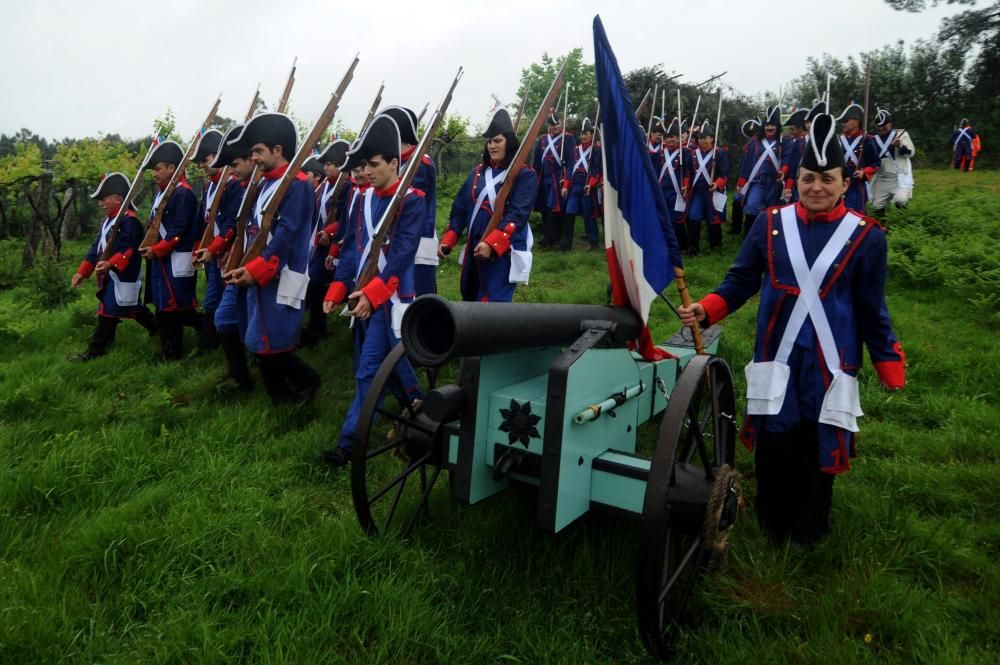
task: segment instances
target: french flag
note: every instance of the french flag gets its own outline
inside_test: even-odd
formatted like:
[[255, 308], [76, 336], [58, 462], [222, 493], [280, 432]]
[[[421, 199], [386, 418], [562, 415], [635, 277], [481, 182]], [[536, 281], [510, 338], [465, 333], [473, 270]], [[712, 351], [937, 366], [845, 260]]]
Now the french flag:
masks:
[[[647, 325], [651, 304], [673, 279], [675, 267], [682, 267], [681, 253], [670, 220], [668, 210], [647, 152], [645, 133], [639, 124], [619, 67], [599, 16], [595, 16], [593, 26], [598, 97], [601, 110], [601, 130], [604, 165], [604, 218], [606, 251], [611, 282], [613, 305], [633, 307]], [[645, 324], [637, 343], [638, 350], [646, 360], [655, 360], [670, 356], [653, 344], [648, 328]]]

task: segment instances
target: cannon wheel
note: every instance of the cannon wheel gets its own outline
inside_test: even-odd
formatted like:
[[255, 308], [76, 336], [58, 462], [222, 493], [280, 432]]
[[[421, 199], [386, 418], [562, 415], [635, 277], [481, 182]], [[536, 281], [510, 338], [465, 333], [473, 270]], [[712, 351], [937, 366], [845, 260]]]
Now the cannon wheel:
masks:
[[[420, 515], [426, 513], [428, 498], [442, 470], [437, 447], [426, 445], [426, 441], [436, 436], [434, 426], [419, 418], [419, 406], [411, 402], [400, 411], [379, 400], [384, 392], [389, 396], [390, 382], [396, 381], [395, 369], [405, 358], [404, 346], [398, 342], [379, 367], [361, 407], [351, 463], [352, 498], [358, 519], [364, 531], [370, 536], [395, 532], [404, 538], [408, 536]], [[424, 391], [434, 388], [437, 380], [437, 367], [424, 372], [414, 366], [418, 378], [422, 376]], [[390, 428], [399, 434], [394, 437], [386, 434]], [[425, 442], [418, 446], [413, 442], [419, 438]], [[388, 421], [392, 425], [378, 426]]]
[[[662, 421], [645, 491], [637, 581], [637, 610], [641, 636], [649, 651], [661, 658], [670, 657], [677, 635], [679, 623], [697, 580], [708, 562], [710, 549], [706, 546], [703, 525], [709, 496], [717, 482], [731, 483], [736, 427], [734, 415], [735, 403], [732, 374], [724, 360], [717, 356], [700, 355], [693, 358], [681, 375], [671, 395]], [[680, 469], [687, 485], [693, 477], [696, 501], [691, 502], [692, 492], [683, 492], [687, 503], [681, 507], [678, 480]], [[726, 529], [731, 527], [735, 506], [731, 504]], [[671, 490], [677, 495], [672, 506]], [[700, 497], [706, 498], [703, 507]]]

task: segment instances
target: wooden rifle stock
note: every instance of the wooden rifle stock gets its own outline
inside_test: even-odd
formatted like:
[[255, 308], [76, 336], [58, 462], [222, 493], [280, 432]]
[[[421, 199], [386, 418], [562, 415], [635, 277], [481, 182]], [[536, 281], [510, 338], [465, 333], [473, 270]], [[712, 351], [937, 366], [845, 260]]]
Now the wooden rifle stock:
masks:
[[[246, 223], [255, 200], [260, 178], [260, 169], [256, 165], [250, 175], [247, 188], [242, 198], [236, 221], [236, 236], [228, 254], [227, 253], [223, 274], [230, 272], [240, 266], [243, 258], [245, 241]], [[294, 75], [296, 68], [297, 56], [293, 62], [282, 96], [276, 108], [278, 113], [284, 113], [287, 107], [287, 102], [295, 81]]]
[[[226, 186], [231, 169], [229, 164], [225, 164], [221, 171], [218, 182], [218, 187], [212, 201], [210, 208], [206, 217], [206, 226], [198, 248], [207, 248], [211, 243], [214, 238], [214, 228], [222, 197], [222, 191]], [[253, 116], [260, 98], [260, 91], [258, 86], [244, 120], [244, 123], [249, 121]], [[223, 148], [220, 142], [219, 151]]]
[[[392, 231], [403, 202], [436, 133], [443, 122], [446, 111], [451, 102], [453, 93], [463, 74], [463, 69], [460, 67], [446, 94], [435, 111], [429, 126], [411, 155], [394, 195], [378, 223], [376, 235], [370, 240], [371, 245], [368, 256], [355, 284], [355, 290], [359, 290], [368, 284], [379, 272], [378, 262], [386, 239]], [[358, 301], [354, 299], [349, 302], [349, 308], [353, 310]]]
[[208, 115], [191, 141], [187, 150], [180, 163], [176, 167], [174, 172], [164, 191], [145, 236], [140, 246], [140, 250], [148, 248], [157, 242], [160, 228], [165, 210], [177, 185], [183, 178], [188, 164], [196, 153], [202, 137], [214, 119], [221, 101], [221, 94], [216, 100]]
[[302, 141], [297, 151], [262, 212], [259, 233], [242, 258], [241, 266], [258, 257], [267, 245], [270, 228], [279, 206], [291, 182], [296, 179], [302, 165], [311, 154], [313, 148], [334, 118], [343, 94], [353, 78], [353, 73], [360, 59], [356, 55], [322, 113], [310, 132]]
[[130, 183], [130, 187], [125, 197], [113, 223], [107, 239], [105, 247], [99, 258], [100, 261], [107, 261], [114, 253], [113, 249], [122, 224], [139, 189], [139, 184], [146, 161], [155, 149], [156, 141], [154, 140], [151, 144], [146, 154], [140, 162], [139, 169], [134, 178]]

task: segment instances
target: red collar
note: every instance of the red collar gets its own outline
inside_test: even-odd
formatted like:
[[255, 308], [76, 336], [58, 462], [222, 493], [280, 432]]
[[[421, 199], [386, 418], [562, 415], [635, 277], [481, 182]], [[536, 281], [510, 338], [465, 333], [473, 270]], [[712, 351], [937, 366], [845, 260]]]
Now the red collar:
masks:
[[217, 184], [221, 178], [222, 170], [220, 169], [215, 172], [216, 173], [208, 178], [210, 181]]
[[592, 141], [590, 142], [581, 142], [581, 144], [580, 144], [583, 149], [585, 149], [592, 145]]
[[809, 213], [800, 202], [796, 202], [796, 215], [806, 223], [814, 222], [823, 223], [835, 222], [840, 221], [847, 213], [847, 209], [842, 199], [833, 210], [823, 213]]
[[410, 148], [402, 152], [400, 156], [400, 161], [408, 161], [415, 150], [417, 146], [411, 146]]
[[[176, 184], [175, 188], [178, 187], [182, 187], [186, 186], [190, 189], [191, 188], [187, 185], [186, 176], [184, 174]], [[162, 185], [158, 185], [159, 192], [163, 192], [166, 188], [169, 183], [169, 180]]]
[[108, 218], [112, 219], [116, 217], [118, 213], [121, 208], [121, 206], [119, 205], [110, 211], [107, 215]]
[[331, 185], [336, 184], [337, 178], [335, 178], [327, 177], [326, 179]]
[[397, 179], [396, 182], [389, 186], [384, 189], [376, 189], [375, 194], [381, 198], [389, 197], [393, 196], [396, 192], [398, 188], [401, 183], [401, 179]]
[[286, 162], [286, 163], [271, 170], [272, 171], [263, 172], [262, 177], [269, 180], [275, 180], [282, 177], [287, 170], [290, 164]]
[[491, 159], [489, 163], [490, 167], [494, 169], [499, 170], [506, 168], [507, 164], [506, 160], [502, 160], [496, 161]]
[[843, 135], [848, 138], [854, 138], [861, 134], [861, 131], [859, 127], [859, 129], [852, 133], [844, 132]]
[[361, 192], [365, 191], [371, 186], [370, 183], [366, 184], [359, 184], [355, 183], [356, 188]]

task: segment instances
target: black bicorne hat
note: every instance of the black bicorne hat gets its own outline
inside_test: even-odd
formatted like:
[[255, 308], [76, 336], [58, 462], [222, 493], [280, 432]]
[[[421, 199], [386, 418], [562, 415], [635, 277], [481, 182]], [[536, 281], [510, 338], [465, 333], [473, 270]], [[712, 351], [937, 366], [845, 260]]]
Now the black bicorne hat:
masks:
[[413, 111], [407, 108], [399, 106], [389, 106], [379, 112], [379, 115], [388, 115], [395, 121], [399, 129], [399, 137], [402, 142], [414, 145], [418, 144], [417, 131], [417, 116]]
[[339, 169], [343, 169], [346, 165], [348, 152], [352, 145], [347, 141], [343, 139], [336, 139], [324, 148], [316, 158], [323, 164], [330, 163], [334, 164]]
[[795, 110], [792, 113], [785, 122], [784, 125], [787, 126], [800, 128], [804, 128], [807, 117], [810, 111], [804, 108]]
[[756, 118], [750, 118], [741, 125], [741, 132], [745, 137], [750, 138], [762, 127], [761, 122]]
[[161, 162], [168, 164], [179, 165], [184, 156], [184, 151], [178, 143], [169, 139], [157, 145], [143, 166], [143, 170], [151, 169]]
[[90, 195], [91, 199], [99, 200], [107, 196], [113, 195], [117, 195], [123, 198], [126, 196], [130, 187], [130, 182], [127, 176], [119, 172], [106, 173], [97, 187]]
[[845, 163], [845, 159], [842, 147], [836, 138], [836, 122], [830, 114], [819, 114], [814, 118], [810, 127], [809, 141], [805, 145], [800, 167], [817, 172], [824, 172], [836, 168], [842, 168]]
[[699, 132], [700, 137], [708, 137], [715, 138], [716, 134], [710, 123], [706, 120], [701, 127]]
[[218, 153], [223, 134], [218, 130], [212, 129], [206, 132], [201, 138], [193, 161], [197, 164], [201, 164], [204, 159], [210, 155], [214, 155]]
[[246, 123], [239, 134], [226, 145], [232, 144], [233, 150], [249, 154], [254, 144], [261, 143], [281, 145], [284, 158], [290, 162], [295, 153], [298, 140], [298, 133], [294, 121], [287, 115], [275, 112], [266, 112], [256, 116]]
[[374, 118], [365, 130], [364, 134], [359, 138], [348, 153], [348, 168], [354, 168], [361, 165], [362, 161], [376, 155], [381, 155], [388, 160], [401, 155], [400, 132], [396, 121], [389, 115], [380, 114]]
[[813, 121], [815, 117], [819, 115], [819, 114], [828, 113], [827, 103], [819, 99], [807, 113], [805, 120], [809, 122]]
[[554, 109], [550, 109], [549, 115], [547, 119], [547, 124], [550, 126], [554, 126], [560, 124], [561, 120], [560, 116], [558, 114]]
[[882, 126], [893, 120], [891, 112], [887, 109], [877, 108], [875, 119], [875, 124], [878, 126]]
[[962, 118], [960, 121], [959, 126], [963, 128], [966, 127], [970, 126], [971, 124], [968, 118]]
[[244, 124], [237, 124], [225, 133], [220, 140], [220, 147], [217, 152], [214, 160], [210, 166], [213, 168], [222, 168], [229, 164], [235, 159], [239, 157], [246, 158], [249, 156], [249, 150], [238, 151], [233, 143], [234, 139], [239, 135], [243, 128]]
[[680, 136], [681, 125], [678, 119], [676, 117], [671, 120], [670, 124], [666, 128], [664, 132], [666, 136]]
[[845, 109], [840, 116], [836, 118], [836, 122], [843, 122], [850, 119], [855, 119], [859, 121], [863, 120], [865, 116], [865, 111], [863, 107], [852, 101]]
[[780, 105], [776, 105], [772, 107], [768, 107], [766, 116], [763, 124], [766, 125], [770, 124], [779, 127], [782, 125], [781, 120], [781, 112]]
[[306, 159], [301, 168], [302, 172], [316, 174], [322, 176], [324, 175], [323, 165], [316, 156], [312, 156]]
[[483, 134], [482, 138], [489, 139], [502, 134], [514, 134], [514, 129], [512, 121], [508, 111], [503, 108], [499, 108], [494, 113], [486, 129]]
[[581, 125], [581, 134], [586, 133], [594, 133], [594, 127], [592, 122], [589, 117], [585, 117]]
[[681, 133], [688, 132], [690, 131], [690, 123], [688, 119], [684, 119], [681, 123]]
[[652, 121], [650, 133], [663, 133], [662, 118], [656, 115], [652, 116]]

